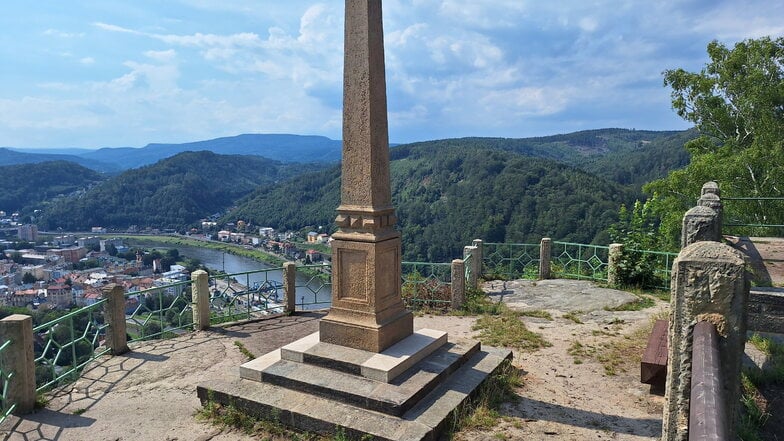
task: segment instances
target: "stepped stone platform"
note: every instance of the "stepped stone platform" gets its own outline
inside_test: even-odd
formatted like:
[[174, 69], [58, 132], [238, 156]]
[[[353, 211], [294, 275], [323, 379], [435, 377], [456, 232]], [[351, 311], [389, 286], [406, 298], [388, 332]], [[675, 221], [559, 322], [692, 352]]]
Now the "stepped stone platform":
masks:
[[448, 341], [446, 332], [421, 329], [380, 354], [321, 342], [317, 332], [242, 365], [237, 378], [211, 381], [197, 386], [197, 392], [202, 404], [211, 401], [226, 405], [232, 405], [253, 416], [274, 421], [309, 432], [330, 433], [341, 426], [349, 436], [358, 437], [368, 434], [379, 440], [435, 440], [445, 427], [453, 411], [479, 390], [479, 386], [506, 361], [512, 358], [510, 350], [483, 347], [476, 341], [464, 340]]

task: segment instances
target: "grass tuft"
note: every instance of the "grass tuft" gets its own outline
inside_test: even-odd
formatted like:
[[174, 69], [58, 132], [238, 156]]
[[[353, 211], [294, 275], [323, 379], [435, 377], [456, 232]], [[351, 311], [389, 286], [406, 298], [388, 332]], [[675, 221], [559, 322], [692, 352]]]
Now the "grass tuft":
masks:
[[572, 321], [577, 324], [583, 324], [583, 321], [579, 318], [578, 314], [582, 314], [582, 311], [572, 311], [563, 315], [562, 318], [564, 318]]
[[632, 302], [621, 305], [613, 308], [605, 307], [604, 310], [609, 311], [638, 311], [649, 308], [655, 306], [655, 301], [651, 297], [645, 296], [638, 296], [638, 299]]
[[479, 331], [479, 340], [484, 344], [512, 348], [523, 351], [533, 351], [545, 347], [552, 346], [539, 334], [528, 330], [520, 318], [520, 314], [508, 309], [499, 315], [484, 315], [479, 318], [474, 325], [473, 329]]
[[237, 340], [238, 341], [234, 341], [234, 344], [239, 350], [249, 361], [257, 358], [254, 354], [245, 347], [243, 343]]
[[549, 321], [553, 321], [553, 317], [548, 311], [542, 310], [530, 310], [526, 311], [522, 311], [519, 313], [521, 316], [537, 318], [541, 318], [545, 319]]

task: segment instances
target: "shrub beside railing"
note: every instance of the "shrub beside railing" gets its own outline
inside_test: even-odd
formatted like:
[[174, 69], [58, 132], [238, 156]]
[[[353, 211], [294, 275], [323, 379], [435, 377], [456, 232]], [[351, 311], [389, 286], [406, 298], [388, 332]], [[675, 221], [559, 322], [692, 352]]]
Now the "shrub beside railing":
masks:
[[452, 302], [452, 295], [451, 264], [445, 263], [403, 262], [401, 274], [401, 290], [403, 301], [408, 309], [435, 309], [442, 310], [449, 309]]
[[[553, 277], [589, 280], [610, 283], [610, 247], [597, 245], [552, 241], [544, 238], [540, 244], [510, 243], [484, 243], [484, 252], [481, 277], [494, 280], [529, 279], [537, 279]], [[619, 277], [614, 285], [637, 287], [669, 290], [672, 263], [677, 254], [673, 253], [643, 250], [625, 249], [621, 246], [623, 255], [615, 269]]]

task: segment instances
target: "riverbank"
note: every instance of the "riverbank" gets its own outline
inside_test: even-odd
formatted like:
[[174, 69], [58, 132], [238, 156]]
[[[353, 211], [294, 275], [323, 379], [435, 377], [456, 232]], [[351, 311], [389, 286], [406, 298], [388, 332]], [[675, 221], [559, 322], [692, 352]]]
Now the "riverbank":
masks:
[[141, 244], [165, 244], [174, 246], [178, 245], [213, 249], [219, 251], [254, 259], [273, 266], [281, 266], [287, 261], [276, 255], [257, 249], [247, 249], [242, 246], [234, 244], [216, 241], [200, 240], [182, 236], [168, 236], [160, 235], [156, 236], [144, 235], [133, 235], [123, 234], [121, 235], [99, 235], [102, 237], [113, 237], [132, 240]]
[[[161, 235], [153, 236], [149, 235], [109, 234], [103, 234], [99, 237], [114, 238], [120, 238], [126, 240], [130, 240], [142, 245], [165, 245], [174, 247], [181, 246], [209, 249], [242, 257], [253, 259], [273, 267], [282, 267], [287, 260], [275, 254], [254, 248], [248, 249], [243, 246], [230, 243], [208, 240], [203, 240], [182, 236], [167, 236]], [[310, 276], [317, 276], [322, 277], [327, 275], [315, 265], [314, 267], [299, 267], [297, 270]]]

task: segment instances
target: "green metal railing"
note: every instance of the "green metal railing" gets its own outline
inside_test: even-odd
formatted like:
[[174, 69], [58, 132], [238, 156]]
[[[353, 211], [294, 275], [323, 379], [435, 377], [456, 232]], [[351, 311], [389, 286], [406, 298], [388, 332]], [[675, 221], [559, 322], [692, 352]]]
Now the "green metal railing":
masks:
[[93, 304], [71, 312], [59, 318], [35, 327], [32, 331], [36, 337], [35, 351], [36, 379], [37, 391], [41, 391], [61, 383], [75, 380], [84, 366], [92, 360], [108, 352], [109, 348], [100, 346], [101, 337], [105, 335], [106, 326], [103, 315], [103, 306], [106, 300], [101, 300]]
[[2, 424], [5, 420], [16, 408], [16, 403], [11, 402], [8, 396], [9, 389], [15, 373], [11, 371], [6, 367], [6, 350], [11, 346], [11, 340], [6, 340], [0, 347], [0, 424]]
[[730, 227], [732, 231], [742, 235], [757, 236], [779, 236], [784, 226], [784, 206], [776, 210], [770, 208], [770, 202], [784, 202], [784, 197], [722, 197], [724, 218], [723, 227]]
[[192, 298], [192, 280], [185, 280], [143, 290], [126, 293], [126, 310], [131, 312], [126, 315], [126, 324], [130, 342], [153, 339], [159, 339], [171, 337], [184, 333], [184, 328], [190, 328], [193, 322], [193, 316], [191, 304]]
[[282, 293], [281, 275], [282, 268], [268, 268], [266, 269], [230, 274], [221, 274], [210, 276], [209, 283], [211, 292], [210, 299], [210, 323], [215, 324], [260, 318], [269, 314], [283, 313], [285, 309], [285, 299]]
[[520, 278], [534, 279], [538, 277], [538, 271], [540, 259], [540, 244], [510, 243], [491, 243], [487, 242], [483, 244], [483, 274], [490, 278], [508, 280]]
[[644, 286], [644, 288], [653, 288], [663, 290], [669, 290], [671, 285], [671, 280], [672, 266], [673, 262], [678, 255], [678, 253], [631, 249], [624, 249], [624, 253], [628, 255], [633, 253], [636, 254], [635, 259], [640, 265], [648, 265], [655, 279], [651, 286]]
[[607, 281], [607, 270], [609, 247], [605, 246], [589, 245], [554, 241], [552, 244], [552, 273], [557, 277], [603, 281]]
[[[332, 284], [331, 269], [331, 265], [306, 265], [297, 267], [299, 275], [308, 277], [306, 279], [298, 278], [295, 285], [297, 295], [300, 301], [296, 304], [299, 310], [326, 308], [331, 305], [331, 290]], [[329, 295], [324, 294], [329, 291]]]
[[403, 300], [407, 307], [411, 309], [421, 309], [425, 308], [436, 309], [447, 309], [451, 304], [451, 264], [445, 263], [402, 262], [401, 269], [401, 289]]

